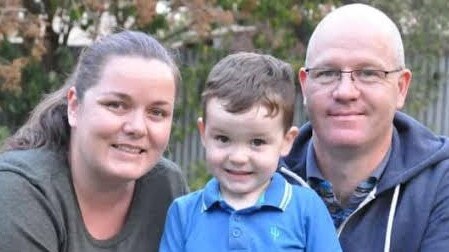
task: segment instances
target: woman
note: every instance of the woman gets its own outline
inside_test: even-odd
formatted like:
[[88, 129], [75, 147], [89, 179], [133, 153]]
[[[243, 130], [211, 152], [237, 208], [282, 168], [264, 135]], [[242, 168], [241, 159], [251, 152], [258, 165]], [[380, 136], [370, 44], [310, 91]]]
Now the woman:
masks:
[[169, 54], [154, 38], [139, 32], [125, 31], [104, 38], [94, 43], [81, 54], [78, 64], [63, 87], [45, 98], [35, 109], [27, 123], [5, 142], [0, 158], [0, 247], [4, 251], [157, 251], [167, 209], [173, 198], [186, 193], [187, 187], [179, 169], [171, 162], [161, 157], [168, 144], [177, 87], [180, 81], [179, 71]]

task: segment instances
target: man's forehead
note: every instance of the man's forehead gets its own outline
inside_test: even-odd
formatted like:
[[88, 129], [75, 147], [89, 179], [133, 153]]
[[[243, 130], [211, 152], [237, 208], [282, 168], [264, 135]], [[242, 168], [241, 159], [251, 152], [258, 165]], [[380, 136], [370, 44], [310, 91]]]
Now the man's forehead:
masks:
[[339, 9], [325, 17], [315, 30], [309, 42], [306, 57], [306, 66], [310, 67], [311, 61], [315, 61], [318, 55], [323, 56], [324, 50], [331, 50], [337, 48], [342, 49], [362, 51], [371, 49], [388, 55], [391, 51], [393, 58], [396, 58], [396, 40], [394, 36], [396, 27], [392, 21], [381, 12], [375, 9], [361, 5], [361, 8], [351, 8], [347, 7], [344, 11], [339, 11]]

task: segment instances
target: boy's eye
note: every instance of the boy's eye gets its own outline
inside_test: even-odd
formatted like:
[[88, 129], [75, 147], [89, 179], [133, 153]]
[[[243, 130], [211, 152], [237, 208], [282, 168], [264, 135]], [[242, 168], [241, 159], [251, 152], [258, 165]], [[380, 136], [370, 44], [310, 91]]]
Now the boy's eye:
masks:
[[225, 136], [221, 135], [218, 135], [214, 137], [214, 139], [222, 143], [225, 143], [229, 141], [229, 138]]
[[252, 145], [255, 146], [260, 146], [265, 144], [266, 142], [265, 140], [261, 139], [253, 139], [251, 142]]

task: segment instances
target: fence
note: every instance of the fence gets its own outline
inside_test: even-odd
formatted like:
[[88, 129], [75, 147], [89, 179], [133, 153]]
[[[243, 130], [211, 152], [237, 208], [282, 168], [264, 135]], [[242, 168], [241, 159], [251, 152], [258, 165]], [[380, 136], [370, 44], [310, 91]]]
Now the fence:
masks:
[[[414, 106], [407, 106], [404, 110], [430, 128], [437, 134], [445, 135], [449, 135], [449, 78], [446, 77], [449, 75], [449, 54], [445, 57], [437, 58], [430, 61], [424, 61], [420, 58], [409, 58], [409, 61], [416, 67], [412, 69], [414, 74], [412, 83], [413, 89], [408, 96], [408, 104], [412, 101]], [[189, 179], [193, 175], [192, 170], [200, 162], [204, 159], [204, 151], [201, 144], [200, 138], [196, 130], [192, 130], [185, 135], [182, 141], [173, 143], [169, 146], [168, 157], [180, 165]], [[188, 111], [177, 120], [177, 127], [187, 129], [195, 124], [198, 114], [192, 111]], [[299, 97], [297, 103], [297, 108], [295, 118], [296, 125], [301, 125], [307, 120], [302, 103], [301, 97]], [[424, 83], [429, 81], [434, 82], [437, 86], [430, 91]], [[421, 62], [429, 62], [426, 64]]]

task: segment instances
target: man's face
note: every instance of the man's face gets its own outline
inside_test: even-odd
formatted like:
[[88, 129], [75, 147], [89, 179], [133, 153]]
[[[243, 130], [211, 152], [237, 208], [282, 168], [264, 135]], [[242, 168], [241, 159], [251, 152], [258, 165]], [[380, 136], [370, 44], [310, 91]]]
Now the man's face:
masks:
[[[314, 142], [323, 148], [337, 147], [342, 148], [360, 148], [377, 146], [391, 141], [392, 129], [392, 121], [396, 110], [403, 107], [411, 75], [409, 69], [387, 74], [385, 78], [377, 82], [368, 84], [352, 78], [350, 73], [343, 73], [340, 79], [329, 84], [323, 84], [310, 76], [304, 68], [300, 70], [299, 77], [304, 97], [307, 101], [307, 109], [314, 131]], [[389, 71], [401, 68], [399, 64], [395, 42], [390, 34], [382, 31], [380, 27], [366, 27], [366, 25], [348, 24], [343, 29], [340, 24], [334, 26], [330, 24], [319, 32], [309, 50], [307, 68], [318, 68], [348, 71], [363, 69]]]

